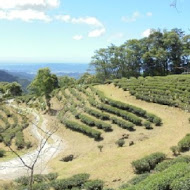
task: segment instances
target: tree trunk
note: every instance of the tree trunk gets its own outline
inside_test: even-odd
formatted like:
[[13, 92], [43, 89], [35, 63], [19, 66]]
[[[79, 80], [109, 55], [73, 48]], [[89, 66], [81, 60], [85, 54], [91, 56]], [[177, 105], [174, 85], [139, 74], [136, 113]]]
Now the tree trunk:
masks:
[[34, 178], [34, 167], [33, 169], [32, 167], [31, 172], [29, 183], [29, 190], [33, 190], [33, 186]]

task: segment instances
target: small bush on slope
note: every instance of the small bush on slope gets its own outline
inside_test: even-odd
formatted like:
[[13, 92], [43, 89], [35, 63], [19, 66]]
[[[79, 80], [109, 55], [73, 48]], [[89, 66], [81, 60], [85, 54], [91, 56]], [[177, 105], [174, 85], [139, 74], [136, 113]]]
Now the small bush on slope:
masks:
[[132, 166], [134, 167], [135, 171], [135, 173], [141, 174], [142, 173], [148, 172], [156, 167], [157, 164], [161, 162], [166, 158], [165, 154], [157, 152], [138, 160], [132, 162]]

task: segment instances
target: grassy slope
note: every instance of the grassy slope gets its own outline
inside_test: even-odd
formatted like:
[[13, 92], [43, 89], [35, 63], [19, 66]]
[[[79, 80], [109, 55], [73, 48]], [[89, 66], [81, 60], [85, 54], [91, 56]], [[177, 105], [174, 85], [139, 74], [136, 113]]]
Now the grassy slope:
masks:
[[[53, 160], [50, 164], [53, 170], [59, 173], [61, 177], [67, 177], [77, 173], [86, 172], [90, 174], [92, 178], [99, 178], [104, 180], [107, 184], [107, 185], [115, 187], [130, 179], [134, 176], [132, 168], [130, 163], [135, 160], [154, 152], [159, 151], [163, 152], [171, 156], [169, 148], [174, 145], [190, 131], [188, 120], [190, 114], [178, 109], [166, 106], [150, 103], [135, 99], [135, 98], [129, 95], [129, 93], [117, 88], [112, 85], [100, 85], [95, 88], [103, 91], [107, 97], [111, 97], [113, 99], [122, 101], [142, 108], [162, 118], [164, 125], [161, 127], [155, 127], [154, 130], [149, 130], [149, 131], [139, 127], [136, 132], [129, 132], [114, 126], [114, 131], [110, 133], [103, 133], [104, 141], [100, 142], [96, 142], [89, 138], [81, 134], [77, 133], [65, 128], [64, 126], [60, 124], [60, 134], [67, 143], [67, 148], [65, 152], [57, 158]], [[126, 146], [122, 148], [116, 148], [115, 141], [120, 138], [123, 133], [127, 133], [130, 134], [130, 138], [126, 142]], [[73, 161], [69, 163], [59, 162], [63, 155], [73, 154], [78, 157]], [[53, 104], [55, 109], [60, 109], [58, 102], [54, 98]], [[104, 145], [103, 151], [101, 154], [96, 146], [100, 144]], [[134, 146], [129, 147], [128, 142], [132, 140], [136, 143]], [[53, 125], [56, 121], [54, 117], [48, 119]], [[112, 180], [118, 180], [115, 182]]]

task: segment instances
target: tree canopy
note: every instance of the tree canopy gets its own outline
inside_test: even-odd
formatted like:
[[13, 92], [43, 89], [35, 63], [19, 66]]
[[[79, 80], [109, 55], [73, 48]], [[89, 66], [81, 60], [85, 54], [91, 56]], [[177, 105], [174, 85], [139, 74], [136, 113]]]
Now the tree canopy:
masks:
[[32, 92], [38, 96], [45, 96], [46, 102], [49, 109], [50, 107], [50, 95], [53, 90], [58, 87], [58, 79], [56, 75], [55, 74], [51, 74], [51, 72], [49, 68], [43, 68], [39, 70], [35, 78], [29, 86], [29, 88]]
[[135, 39], [129, 40], [120, 46], [111, 45], [106, 48], [102, 48], [96, 51], [94, 55], [90, 64], [95, 70], [97, 77], [102, 80], [126, 77], [137, 77], [141, 75], [146, 76], [164, 76], [170, 74], [179, 74], [186, 71], [190, 70], [190, 35], [186, 35], [181, 29], [173, 29], [170, 31], [165, 30], [163, 31], [159, 30], [152, 30], [150, 36], [140, 39]]

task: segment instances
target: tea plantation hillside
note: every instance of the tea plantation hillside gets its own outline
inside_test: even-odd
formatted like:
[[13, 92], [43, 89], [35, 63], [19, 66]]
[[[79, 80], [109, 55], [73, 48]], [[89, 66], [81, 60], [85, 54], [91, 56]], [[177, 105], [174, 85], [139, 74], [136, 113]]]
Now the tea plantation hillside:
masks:
[[190, 111], [190, 75], [171, 75], [164, 77], [160, 76], [156, 77], [145, 77], [147, 78], [140, 77], [137, 79], [135, 78], [114, 80], [114, 84], [119, 87], [120, 87], [125, 90], [130, 92], [130, 94], [135, 96], [137, 99], [141, 99], [150, 102], [181, 108], [185, 110]]
[[[29, 119], [30, 115], [26, 116], [26, 114], [22, 113], [18, 110], [5, 104], [1, 104], [0, 107], [0, 150], [4, 153], [0, 156], [3, 157], [9, 156], [10, 152], [9, 148], [7, 147], [11, 146], [13, 149], [18, 150], [28, 149], [31, 148], [32, 145], [27, 136], [27, 138], [26, 139], [26, 134], [29, 132], [26, 132], [29, 125]], [[1, 162], [1, 158], [0, 160]]]
[[[68, 143], [69, 148], [59, 158], [52, 161], [51, 166], [58, 172], [61, 177], [68, 177], [77, 173], [89, 173], [93, 178], [103, 179], [110, 187], [118, 186], [134, 176], [133, 168], [131, 162], [149, 154], [153, 153], [157, 151], [166, 153], [169, 157], [173, 155], [169, 147], [175, 146], [189, 131], [189, 123], [188, 119], [190, 115], [177, 109], [171, 108], [165, 105], [154, 104], [134, 99], [132, 100], [130, 95], [126, 92], [111, 85], [100, 85], [96, 86], [86, 85], [74, 85], [73, 87], [58, 89], [53, 92], [51, 101], [52, 109], [57, 111], [57, 116], [52, 116], [52, 122], [60, 121], [59, 133]], [[71, 153], [76, 157], [74, 161], [68, 163], [60, 162], [61, 158]], [[117, 142], [122, 139], [125, 141], [123, 147], [118, 147]], [[32, 105], [32, 100], [28, 103]], [[42, 104], [38, 104], [39, 108]], [[102, 151], [99, 150], [101, 146]]]
[[[183, 189], [178, 178], [187, 186], [188, 182], [190, 157], [189, 159], [190, 139], [188, 133], [190, 133], [189, 123], [190, 113], [181, 109], [175, 108], [166, 103], [156, 102], [153, 98], [167, 99], [167, 101], [173, 101], [178, 102], [177, 106], [186, 110], [188, 109], [179, 105], [188, 106], [188, 99], [182, 99], [178, 91], [182, 92], [184, 97], [188, 97], [188, 88], [186, 87], [188, 76], [179, 75], [181, 76], [155, 77], [151, 77], [135, 79], [119, 79], [101, 85], [85, 84], [74, 84], [66, 86], [62, 88], [56, 88], [51, 94], [50, 107], [52, 108], [48, 114], [47, 107], [44, 96], [37, 97], [33, 95], [22, 96], [15, 99], [20, 106], [26, 106], [37, 110], [48, 122], [48, 126], [58, 126], [57, 135], [61, 137], [65, 143], [66, 147], [61, 154], [51, 160], [48, 165], [52, 170], [52, 172], [56, 172], [61, 180], [77, 174], [90, 174], [90, 180], [99, 179], [104, 186], [100, 185], [99, 189], [110, 188], [132, 190], [172, 190]], [[146, 97], [142, 87], [149, 89], [147, 97], [152, 98], [151, 101], [146, 101], [133, 95], [138, 92], [139, 95]], [[61, 189], [60, 187], [56, 187], [50, 181], [45, 181], [44, 187], [49, 184], [46, 189]], [[159, 93], [155, 94], [154, 88], [155, 82], [158, 87], [157, 92], [162, 88], [163, 94]], [[89, 188], [92, 189], [100, 184], [93, 181]], [[56, 184], [61, 184], [64, 188], [66, 181], [61, 182], [56, 180]], [[71, 161], [64, 161], [69, 156], [73, 156]], [[185, 86], [184, 90], [180, 90], [180, 86]], [[77, 187], [77, 189], [83, 189], [84, 186]], [[166, 86], [169, 94], [165, 95], [166, 91]], [[139, 88], [143, 91], [134, 91]], [[175, 86], [177, 90], [168, 85]], [[16, 142], [13, 137], [12, 143]], [[173, 100], [168, 98], [173, 96]]]

